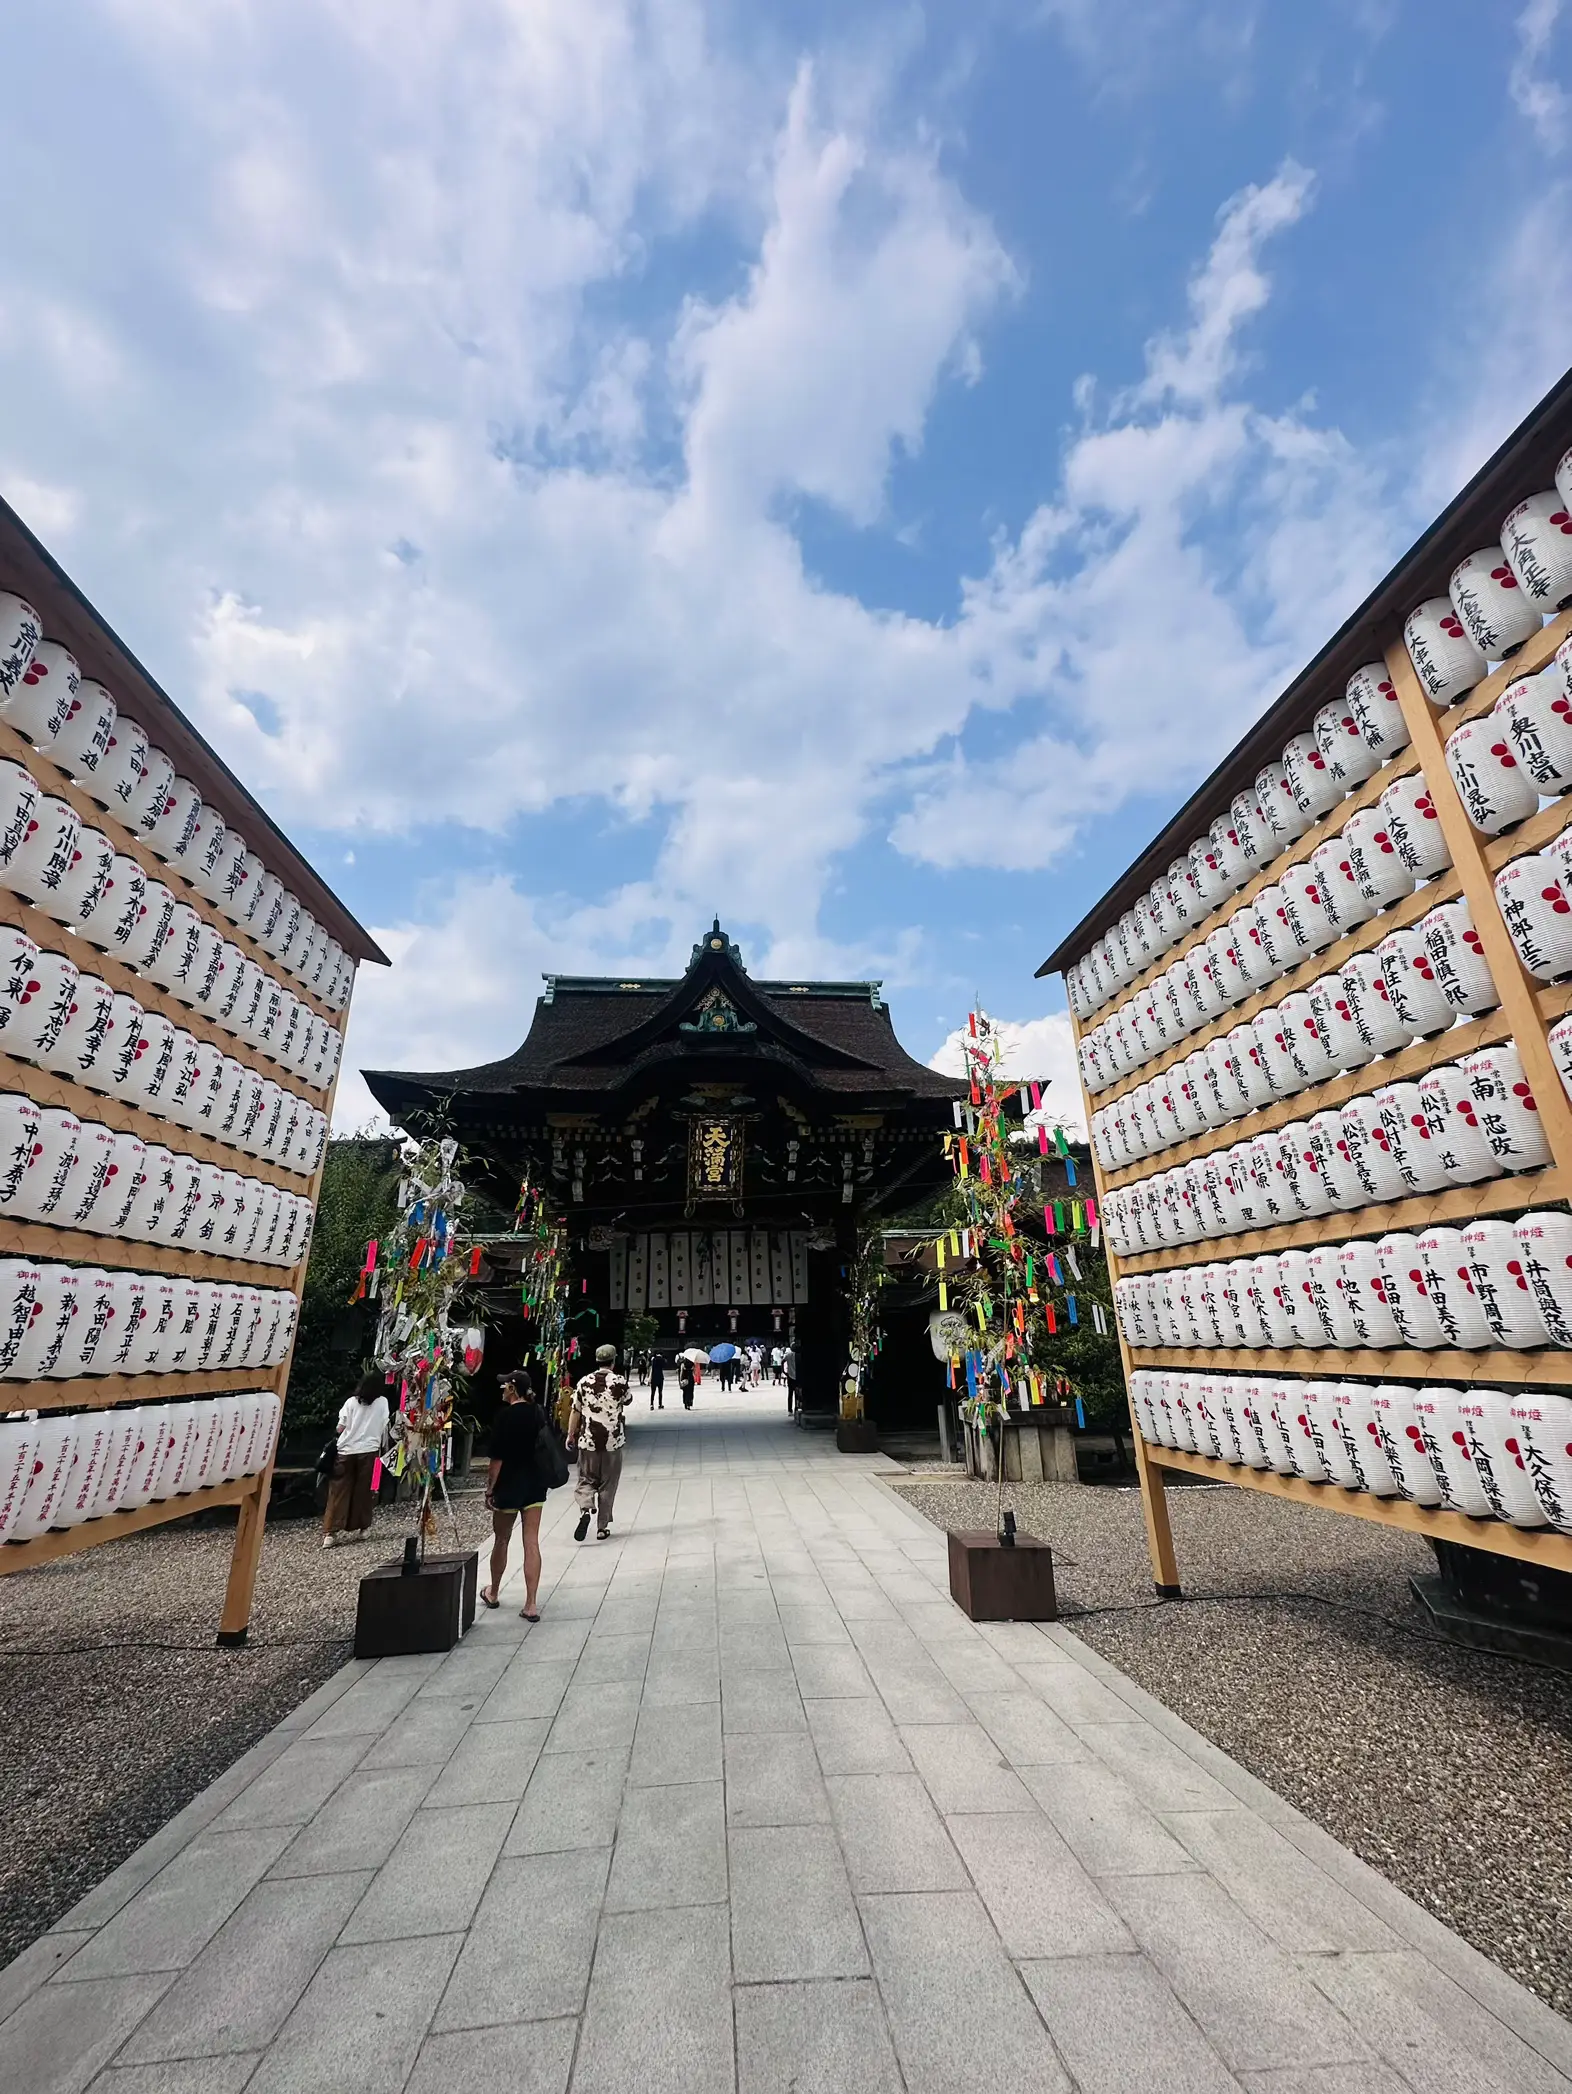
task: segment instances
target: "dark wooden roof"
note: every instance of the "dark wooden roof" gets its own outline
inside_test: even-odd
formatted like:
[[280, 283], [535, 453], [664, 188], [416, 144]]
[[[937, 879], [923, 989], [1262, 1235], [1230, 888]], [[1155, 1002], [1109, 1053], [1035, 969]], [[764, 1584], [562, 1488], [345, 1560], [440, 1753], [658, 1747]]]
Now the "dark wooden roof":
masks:
[[[544, 1102], [619, 1092], [638, 1077], [679, 1064], [686, 1080], [701, 1079], [712, 1062], [764, 1062], [795, 1070], [801, 1081], [847, 1102], [873, 1097], [944, 1102], [965, 1094], [966, 1086], [915, 1061], [901, 1046], [875, 982], [752, 981], [729, 942], [721, 952], [702, 940], [684, 977], [619, 981], [597, 977], [547, 976], [547, 991], [537, 1002], [529, 1034], [513, 1054], [492, 1063], [444, 1072], [364, 1071], [371, 1092], [390, 1114], [442, 1097], [477, 1098], [536, 1093]], [[725, 995], [749, 1030], [709, 1033], [687, 1030], [702, 996], [714, 987]]]
[[1363, 663], [1381, 658], [1419, 602], [1446, 593], [1451, 572], [1467, 554], [1498, 539], [1503, 519], [1520, 501], [1551, 486], [1558, 460], [1572, 443], [1572, 373], [1567, 373], [1486, 463], [1110, 889], [1062, 939], [1036, 972], [1038, 977], [1062, 971], [1085, 952], [1211, 824], [1294, 736], [1307, 730], [1319, 707], [1342, 696], [1349, 678]]
[[0, 499], [0, 588], [21, 596], [41, 614], [45, 636], [68, 647], [85, 675], [102, 683], [126, 713], [146, 728], [152, 741], [165, 750], [179, 773], [193, 781], [205, 804], [215, 806], [228, 824], [245, 836], [252, 849], [355, 959], [390, 964], [385, 954], [226, 765], [15, 512]]

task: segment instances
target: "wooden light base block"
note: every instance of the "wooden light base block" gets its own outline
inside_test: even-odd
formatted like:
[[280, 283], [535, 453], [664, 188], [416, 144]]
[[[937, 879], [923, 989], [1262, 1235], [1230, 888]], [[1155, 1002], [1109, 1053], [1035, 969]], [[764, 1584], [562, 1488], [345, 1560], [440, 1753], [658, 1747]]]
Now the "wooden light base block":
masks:
[[1019, 1534], [1013, 1547], [1004, 1547], [996, 1534], [984, 1532], [952, 1532], [947, 1536], [951, 1596], [971, 1621], [1050, 1621], [1058, 1619], [1051, 1548], [1047, 1543]]
[[355, 1658], [367, 1658], [450, 1651], [474, 1622], [477, 1596], [478, 1551], [465, 1554], [428, 1555], [417, 1574], [405, 1577], [400, 1559], [383, 1565], [366, 1575], [360, 1583], [354, 1650]]
[[879, 1451], [879, 1438], [876, 1424], [870, 1419], [842, 1419], [837, 1420], [836, 1443], [838, 1451], [848, 1453], [875, 1453]]

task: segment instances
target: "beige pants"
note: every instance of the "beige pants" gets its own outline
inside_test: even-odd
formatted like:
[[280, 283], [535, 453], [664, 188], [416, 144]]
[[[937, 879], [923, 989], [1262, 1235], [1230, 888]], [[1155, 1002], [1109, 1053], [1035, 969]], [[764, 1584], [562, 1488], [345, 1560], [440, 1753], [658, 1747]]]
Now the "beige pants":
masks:
[[610, 1524], [623, 1464], [624, 1449], [598, 1450], [581, 1442], [578, 1459], [578, 1476], [574, 1492], [575, 1502], [581, 1511], [596, 1510], [600, 1527]]

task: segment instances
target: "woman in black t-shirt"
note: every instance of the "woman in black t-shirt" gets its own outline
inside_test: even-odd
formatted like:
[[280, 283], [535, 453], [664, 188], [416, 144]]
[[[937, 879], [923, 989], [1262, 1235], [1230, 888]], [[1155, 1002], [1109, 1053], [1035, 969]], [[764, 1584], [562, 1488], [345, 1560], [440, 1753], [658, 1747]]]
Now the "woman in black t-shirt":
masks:
[[515, 1515], [522, 1514], [525, 1595], [522, 1617], [532, 1622], [538, 1620], [537, 1594], [541, 1571], [539, 1529], [542, 1510], [550, 1486], [539, 1459], [538, 1444], [547, 1416], [525, 1385], [509, 1377], [499, 1384], [503, 1402], [491, 1429], [486, 1504], [492, 1512], [494, 1537], [490, 1565], [490, 1584], [479, 1595], [487, 1607], [495, 1608], [506, 1567]]

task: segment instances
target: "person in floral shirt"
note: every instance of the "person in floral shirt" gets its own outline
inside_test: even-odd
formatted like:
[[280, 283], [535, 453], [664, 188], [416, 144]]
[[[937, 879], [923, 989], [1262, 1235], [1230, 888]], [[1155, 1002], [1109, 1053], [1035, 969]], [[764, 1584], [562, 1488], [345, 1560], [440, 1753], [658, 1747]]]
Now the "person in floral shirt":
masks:
[[608, 1538], [626, 1442], [624, 1415], [629, 1398], [627, 1378], [616, 1371], [616, 1349], [608, 1343], [597, 1348], [595, 1371], [576, 1384], [568, 1434], [570, 1455], [576, 1450], [578, 1465], [575, 1500], [581, 1511], [574, 1538], [581, 1542], [587, 1535], [592, 1512], [597, 1515], [597, 1537]]

